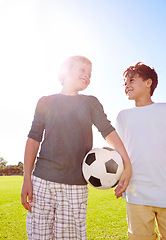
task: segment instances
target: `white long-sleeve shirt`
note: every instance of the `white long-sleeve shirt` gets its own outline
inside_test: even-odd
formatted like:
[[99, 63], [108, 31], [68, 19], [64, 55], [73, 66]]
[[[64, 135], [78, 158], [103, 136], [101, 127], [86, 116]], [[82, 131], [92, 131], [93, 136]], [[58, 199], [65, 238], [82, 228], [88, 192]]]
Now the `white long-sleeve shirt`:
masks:
[[146, 205], [161, 207], [166, 207], [166, 103], [155, 103], [150, 105], [142, 107], [135, 107], [130, 109], [122, 110], [118, 115], [117, 119], [116, 128], [125, 146], [131, 160], [132, 166], [132, 175], [131, 180], [126, 192], [126, 198], [127, 202], [135, 204]]

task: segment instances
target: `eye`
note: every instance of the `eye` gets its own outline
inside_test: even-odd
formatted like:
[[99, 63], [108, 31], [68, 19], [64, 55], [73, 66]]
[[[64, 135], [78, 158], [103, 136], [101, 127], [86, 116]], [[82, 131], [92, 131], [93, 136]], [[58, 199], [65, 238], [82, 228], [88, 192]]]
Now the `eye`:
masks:
[[83, 73], [86, 71], [82, 68], [80, 68], [80, 72]]
[[90, 80], [91, 76], [91, 72], [89, 73], [90, 72], [85, 72], [87, 71], [83, 68], [80, 68], [79, 70], [81, 74], [86, 74], [86, 75]]

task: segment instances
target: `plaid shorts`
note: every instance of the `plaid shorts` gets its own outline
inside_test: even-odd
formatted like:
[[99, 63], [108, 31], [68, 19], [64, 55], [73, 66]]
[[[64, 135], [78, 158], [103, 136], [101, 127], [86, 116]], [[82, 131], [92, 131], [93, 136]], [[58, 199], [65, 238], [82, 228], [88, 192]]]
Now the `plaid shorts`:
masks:
[[31, 212], [28, 212], [26, 221], [27, 227], [27, 234], [29, 240], [49, 240], [56, 239], [63, 240], [61, 239], [69, 240], [67, 239], [78, 240], [87, 240], [86, 231], [86, 225], [87, 205], [88, 189], [87, 185], [73, 185], [61, 184], [48, 181], [32, 176], [33, 190], [33, 200]]

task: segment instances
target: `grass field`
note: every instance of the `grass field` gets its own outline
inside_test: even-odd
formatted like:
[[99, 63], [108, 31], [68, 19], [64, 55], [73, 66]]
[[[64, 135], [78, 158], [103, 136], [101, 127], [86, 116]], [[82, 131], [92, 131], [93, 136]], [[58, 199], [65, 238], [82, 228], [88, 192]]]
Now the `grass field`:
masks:
[[[121, 199], [116, 200], [113, 190], [97, 190], [93, 188], [89, 187], [88, 209], [87, 216], [87, 230], [88, 240], [97, 239], [105, 239], [124, 240], [128, 239], [126, 234], [127, 230], [126, 216], [125, 209], [125, 201]], [[23, 178], [22, 176], [7, 176], [5, 177], [0, 177], [0, 239], [3, 240], [9, 239], [18, 240], [26, 240], [26, 225], [25, 223], [27, 211], [22, 207], [20, 200], [20, 196]]]

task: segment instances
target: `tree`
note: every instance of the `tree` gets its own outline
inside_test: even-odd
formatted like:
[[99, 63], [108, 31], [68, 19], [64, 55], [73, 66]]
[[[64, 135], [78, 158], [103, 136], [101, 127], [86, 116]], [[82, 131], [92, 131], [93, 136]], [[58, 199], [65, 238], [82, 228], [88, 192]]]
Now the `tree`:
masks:
[[7, 164], [7, 162], [4, 158], [0, 157], [0, 168], [3, 167], [5, 167]]
[[0, 158], [0, 176], [18, 175], [23, 175], [23, 163], [21, 162], [18, 163], [18, 165], [7, 165], [7, 161], [5, 160], [1, 157]]
[[18, 167], [23, 166], [23, 163], [22, 162], [18, 162], [17, 168]]

